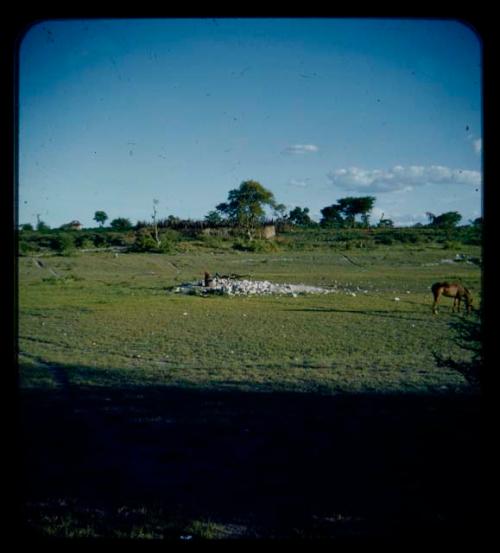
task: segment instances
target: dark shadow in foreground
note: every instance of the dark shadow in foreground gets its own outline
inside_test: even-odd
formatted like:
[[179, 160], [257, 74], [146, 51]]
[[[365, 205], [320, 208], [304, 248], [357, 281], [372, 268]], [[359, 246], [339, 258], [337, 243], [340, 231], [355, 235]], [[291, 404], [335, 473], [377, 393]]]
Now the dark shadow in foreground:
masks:
[[241, 529], [236, 537], [329, 538], [357, 536], [424, 536], [435, 533], [452, 538], [469, 537], [479, 530], [479, 395], [392, 396], [370, 395], [329, 396], [297, 393], [265, 393], [197, 390], [163, 387], [121, 389], [96, 387], [52, 390], [25, 390], [21, 392], [19, 438], [22, 454], [21, 477], [24, 535], [43, 535], [44, 522], [62, 513], [70, 514], [81, 525], [93, 526], [95, 536], [114, 537], [118, 528], [129, 531], [138, 513], [157, 513], [155, 530], [161, 537], [178, 538], [183, 529], [173, 520], [203, 520]]

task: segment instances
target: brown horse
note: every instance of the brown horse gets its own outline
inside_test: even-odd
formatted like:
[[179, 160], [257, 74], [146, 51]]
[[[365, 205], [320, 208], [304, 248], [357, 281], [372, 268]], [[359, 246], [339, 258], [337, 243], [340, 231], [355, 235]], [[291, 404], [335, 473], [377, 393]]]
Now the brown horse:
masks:
[[453, 313], [456, 307], [458, 313], [460, 310], [460, 304], [463, 299], [465, 302], [467, 313], [470, 313], [472, 309], [473, 299], [469, 290], [461, 284], [455, 282], [451, 283], [445, 282], [437, 282], [432, 285], [431, 289], [433, 294], [434, 300], [432, 307], [433, 314], [437, 314], [437, 305], [440, 298], [442, 296], [450, 297], [454, 299], [452, 309]]

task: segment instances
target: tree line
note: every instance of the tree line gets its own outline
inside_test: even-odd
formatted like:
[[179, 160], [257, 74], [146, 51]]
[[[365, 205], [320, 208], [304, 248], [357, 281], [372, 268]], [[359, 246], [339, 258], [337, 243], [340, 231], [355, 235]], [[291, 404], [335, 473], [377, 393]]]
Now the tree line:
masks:
[[[243, 231], [249, 239], [253, 238], [258, 227], [265, 223], [271, 212], [271, 221], [280, 225], [288, 225], [309, 228], [318, 226], [329, 228], [367, 228], [371, 226], [382, 228], [390, 228], [394, 226], [393, 221], [382, 216], [374, 226], [370, 221], [370, 215], [376, 200], [374, 196], [348, 197], [341, 198], [334, 203], [321, 209], [321, 218], [319, 223], [310, 218], [309, 208], [297, 206], [288, 212], [285, 205], [277, 202], [273, 193], [256, 180], [246, 180], [241, 183], [239, 187], [229, 191], [227, 200], [219, 204], [204, 217], [203, 221], [178, 218], [172, 215], [160, 220], [157, 216], [158, 200], [153, 200], [153, 208], [152, 221], [138, 221], [135, 226], [127, 217], [119, 217], [110, 221], [109, 228], [114, 231], [122, 231], [153, 227], [155, 240], [159, 243], [158, 228], [186, 229], [228, 226], [237, 227]], [[436, 215], [430, 212], [427, 213], [429, 228], [454, 228], [461, 222], [462, 216], [456, 210]], [[105, 211], [99, 210], [94, 213], [93, 220], [103, 229], [109, 218]], [[81, 228], [79, 221], [73, 221], [59, 227], [61, 231]], [[36, 230], [44, 232], [51, 228], [37, 216]], [[31, 224], [21, 225], [21, 230], [35, 230]], [[482, 218], [470, 222], [474, 227], [482, 224]], [[424, 226], [422, 223], [414, 226]]]

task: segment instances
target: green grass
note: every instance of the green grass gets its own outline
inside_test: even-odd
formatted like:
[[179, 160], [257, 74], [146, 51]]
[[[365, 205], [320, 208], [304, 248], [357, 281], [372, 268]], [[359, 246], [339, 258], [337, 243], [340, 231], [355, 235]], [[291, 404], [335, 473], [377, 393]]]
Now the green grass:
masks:
[[[436, 356], [468, 363], [471, 353], [459, 345], [457, 326], [464, 315], [451, 314], [451, 300], [443, 299], [439, 315], [432, 318], [430, 286], [435, 280], [460, 279], [474, 292], [476, 306], [480, 303], [480, 269], [477, 265], [452, 261], [456, 252], [435, 246], [381, 246], [371, 249], [299, 251], [268, 253], [201, 251], [174, 255], [90, 253], [67, 256], [22, 257], [19, 261], [19, 342], [22, 386], [56, 386], [50, 366], [66, 367], [70, 383], [82, 385], [178, 385], [182, 386], [274, 390], [318, 391], [323, 393], [374, 391], [397, 392], [425, 391], [447, 387], [458, 390], [468, 386], [464, 376], [452, 368], [437, 366]], [[170, 287], [201, 278], [204, 272], [234, 273], [255, 279], [338, 287], [338, 293], [322, 296], [276, 297], [201, 297], [173, 294]], [[479, 257], [479, 247], [463, 246], [457, 252]]]

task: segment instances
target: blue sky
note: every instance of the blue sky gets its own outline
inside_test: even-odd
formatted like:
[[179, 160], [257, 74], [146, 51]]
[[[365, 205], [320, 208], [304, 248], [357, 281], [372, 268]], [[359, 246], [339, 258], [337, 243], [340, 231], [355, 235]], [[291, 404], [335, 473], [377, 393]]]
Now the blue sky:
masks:
[[321, 209], [346, 196], [374, 195], [376, 200], [371, 219], [375, 224], [382, 215], [403, 226], [427, 221], [426, 212], [460, 211], [464, 223], [482, 215], [482, 132], [481, 47], [479, 38], [465, 25], [454, 20], [396, 19], [206, 19], [59, 20], [39, 22], [26, 33], [20, 51], [18, 223], [36, 223], [37, 216], [54, 228], [77, 218], [84, 226], [96, 226], [93, 217], [96, 210], [104, 210], [110, 218], [127, 217], [133, 221], [150, 219], [156, 198], [160, 217], [202, 218], [244, 180], [255, 179], [273, 192], [277, 201], [289, 207], [309, 207], [312, 217], [319, 221]]

